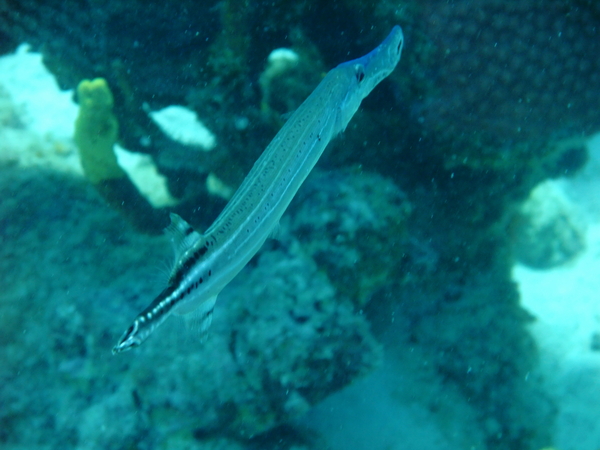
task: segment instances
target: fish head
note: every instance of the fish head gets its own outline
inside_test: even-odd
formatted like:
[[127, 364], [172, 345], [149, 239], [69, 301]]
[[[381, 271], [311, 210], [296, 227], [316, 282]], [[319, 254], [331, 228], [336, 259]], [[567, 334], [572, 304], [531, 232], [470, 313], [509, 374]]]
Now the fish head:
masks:
[[112, 352], [114, 354], [120, 353], [131, 349], [140, 345], [144, 340], [139, 331], [139, 321], [135, 320], [132, 325], [128, 328], [119, 340], [117, 344], [113, 347]]
[[404, 36], [402, 30], [399, 26], [394, 26], [387, 38], [377, 47], [365, 56], [340, 64], [329, 73], [338, 80], [335, 86], [344, 89], [344, 96], [339, 108], [338, 127], [337, 131], [343, 131], [358, 109], [363, 99], [368, 96], [375, 87], [394, 70], [400, 60], [404, 42]]

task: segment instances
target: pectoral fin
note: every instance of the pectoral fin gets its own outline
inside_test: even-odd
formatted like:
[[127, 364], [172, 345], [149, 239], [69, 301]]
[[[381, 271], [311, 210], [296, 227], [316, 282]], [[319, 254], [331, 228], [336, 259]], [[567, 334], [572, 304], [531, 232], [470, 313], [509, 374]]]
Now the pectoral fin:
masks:
[[200, 238], [201, 240], [203, 236], [192, 228], [190, 224], [188, 223], [178, 215], [174, 213], [170, 214], [171, 221], [170, 225], [165, 228], [165, 232], [169, 238], [173, 246], [175, 253], [175, 260], [178, 261], [182, 257], [183, 253], [196, 243]]

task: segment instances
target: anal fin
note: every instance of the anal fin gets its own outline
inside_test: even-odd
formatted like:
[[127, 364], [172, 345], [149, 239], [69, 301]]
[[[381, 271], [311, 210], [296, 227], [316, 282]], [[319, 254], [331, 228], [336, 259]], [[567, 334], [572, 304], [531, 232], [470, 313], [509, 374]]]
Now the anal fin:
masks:
[[212, 322], [213, 316], [213, 312], [217, 297], [216, 295], [215, 295], [202, 302], [199, 307], [183, 316], [186, 323], [186, 326], [193, 336], [204, 338]]

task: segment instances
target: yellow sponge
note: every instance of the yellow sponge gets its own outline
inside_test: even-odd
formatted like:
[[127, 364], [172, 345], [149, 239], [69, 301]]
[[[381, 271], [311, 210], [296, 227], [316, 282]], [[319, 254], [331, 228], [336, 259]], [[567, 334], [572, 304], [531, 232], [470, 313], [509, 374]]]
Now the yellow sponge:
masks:
[[118, 164], [113, 148], [118, 136], [118, 122], [112, 111], [113, 105], [113, 96], [105, 79], [98, 78], [93, 80], [84, 80], [79, 83], [77, 90], [80, 107], [78, 116], [75, 123], [75, 131], [74, 138], [79, 150], [83, 170], [91, 183], [96, 184], [106, 180], [121, 178], [125, 178], [126, 174]]

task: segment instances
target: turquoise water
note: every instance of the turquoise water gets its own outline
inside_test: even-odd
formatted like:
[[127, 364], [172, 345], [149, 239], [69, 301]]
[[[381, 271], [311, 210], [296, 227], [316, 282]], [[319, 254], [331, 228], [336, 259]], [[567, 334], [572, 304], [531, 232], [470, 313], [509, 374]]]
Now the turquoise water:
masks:
[[[597, 426], [600, 318], [596, 299], [598, 262], [597, 139], [587, 146], [588, 137], [600, 130], [597, 109], [600, 85], [597, 55], [599, 10], [590, 3], [483, 2], [276, 3], [272, 5], [231, 1], [208, 5], [186, 2], [177, 6], [108, 1], [89, 10], [85, 4], [0, 3], [0, 270], [4, 287], [0, 294], [0, 449], [58, 448], [223, 449], [525, 449], [594, 450], [600, 446]], [[164, 288], [173, 259], [169, 239], [156, 231], [173, 210], [200, 231], [206, 230], [282, 124], [331, 67], [373, 49], [398, 22], [407, 37], [399, 68], [367, 98], [344, 134], [333, 141], [280, 222], [277, 233], [219, 297], [208, 336], [201, 336], [180, 317], [171, 317], [141, 347], [113, 357], [110, 350], [133, 319]], [[73, 133], [79, 106], [73, 93], [82, 78], [105, 78], [115, 103], [112, 111], [119, 130], [117, 142], [107, 142], [128, 175], [98, 182], [84, 173]], [[149, 118], [170, 105], [183, 106], [165, 122]]]

